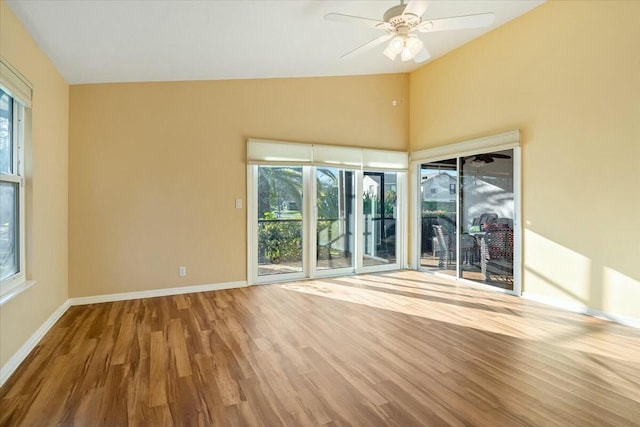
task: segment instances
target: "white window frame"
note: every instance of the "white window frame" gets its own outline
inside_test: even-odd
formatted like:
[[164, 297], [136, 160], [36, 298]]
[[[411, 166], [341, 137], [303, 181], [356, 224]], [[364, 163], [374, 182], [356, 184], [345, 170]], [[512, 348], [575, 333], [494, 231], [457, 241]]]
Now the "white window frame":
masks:
[[[247, 143], [247, 274], [248, 284], [264, 284], [320, 277], [326, 277], [393, 270], [407, 268], [407, 255], [406, 238], [408, 230], [407, 212], [408, 198], [407, 178], [408, 160], [408, 153], [404, 152], [361, 148], [360, 147], [334, 146], [249, 139]], [[303, 167], [303, 226], [304, 244], [303, 272], [259, 276], [257, 261], [258, 236], [257, 215], [257, 169], [259, 165]], [[350, 169], [355, 173], [356, 206], [354, 212], [356, 219], [354, 226], [354, 266], [334, 269], [318, 270], [315, 263], [316, 255], [316, 242], [315, 223], [317, 218], [316, 205], [316, 167], [328, 167]], [[364, 171], [383, 172], [397, 172], [397, 181], [398, 211], [396, 217], [396, 263], [364, 267], [362, 256], [363, 238], [363, 192], [362, 183]]]
[[[365, 266], [362, 252], [358, 253], [357, 273], [372, 273], [397, 270], [407, 268], [406, 261], [405, 263], [407, 248], [405, 243], [407, 234], [407, 215], [407, 198], [406, 177], [407, 173], [404, 171], [389, 171], [373, 169], [366, 169], [367, 172], [397, 172], [396, 179], [397, 210], [396, 215], [396, 263]], [[362, 231], [364, 228], [364, 215], [362, 214], [363, 198], [364, 191], [361, 185], [363, 181], [363, 174], [361, 171], [357, 179], [361, 186], [357, 189], [359, 210], [358, 215], [359, 232], [358, 236], [360, 249], [364, 248], [364, 235]]]
[[[354, 170], [356, 195], [354, 215], [356, 219], [354, 226], [354, 247], [353, 251], [354, 265], [349, 267], [322, 270], [318, 270], [315, 262], [316, 256], [316, 239], [315, 224], [317, 217], [316, 206], [317, 202], [316, 179], [316, 167], [303, 167], [303, 191], [305, 195], [303, 199], [303, 244], [304, 248], [303, 267], [301, 272], [277, 274], [258, 276], [257, 253], [258, 248], [257, 203], [257, 171], [258, 165], [248, 165], [247, 170], [247, 276], [249, 284], [266, 284], [316, 278], [343, 276], [355, 274], [381, 272], [407, 268], [407, 255], [406, 238], [408, 230], [407, 211], [407, 171], [392, 171], [397, 173], [397, 194], [398, 200], [396, 220], [396, 263], [368, 266], [363, 265], [362, 249], [364, 244], [363, 225], [364, 218], [362, 214], [363, 198], [362, 184], [364, 174], [362, 170]], [[367, 169], [371, 171], [384, 172], [384, 170]]]
[[0, 88], [11, 97], [13, 104], [12, 148], [13, 162], [15, 168], [12, 174], [0, 174], [0, 181], [18, 184], [18, 258], [18, 272], [0, 281], [0, 306], [4, 304], [33, 285], [36, 281], [28, 280], [26, 272], [27, 267], [26, 252], [26, 186], [25, 153], [28, 142], [27, 138], [31, 131], [25, 127], [30, 123], [29, 117], [31, 107], [32, 87], [28, 80], [6, 62], [4, 58], [0, 58]]
[[[482, 287], [498, 292], [522, 296], [522, 245], [521, 200], [522, 196], [521, 187], [521, 159], [520, 136], [519, 129], [505, 133], [423, 150], [411, 153], [410, 166], [410, 171], [414, 188], [411, 193], [413, 210], [411, 224], [413, 233], [411, 241], [411, 263], [410, 268], [464, 283]], [[454, 158], [458, 159], [462, 157], [504, 150], [513, 149], [513, 156], [514, 216], [514, 290], [503, 289], [469, 280], [440, 273], [421, 270], [420, 248], [421, 220], [420, 210], [421, 202], [421, 191], [420, 164]], [[459, 216], [459, 198], [456, 193], [456, 211]], [[459, 265], [455, 275], [460, 276]], [[460, 189], [459, 176], [456, 189]], [[461, 247], [458, 240], [456, 247]]]

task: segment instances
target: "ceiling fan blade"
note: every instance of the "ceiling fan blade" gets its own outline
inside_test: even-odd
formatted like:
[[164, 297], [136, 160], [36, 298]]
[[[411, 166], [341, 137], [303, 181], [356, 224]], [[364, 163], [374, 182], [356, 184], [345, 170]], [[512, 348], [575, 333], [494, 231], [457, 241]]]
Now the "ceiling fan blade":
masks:
[[464, 16], [445, 18], [429, 20], [425, 20], [416, 27], [419, 32], [429, 32], [453, 30], [472, 28], [478, 28], [490, 26], [495, 21], [495, 15], [492, 13], [484, 13], [482, 14], [468, 15]]
[[427, 49], [423, 47], [420, 51], [414, 58], [414, 62], [417, 63], [421, 63], [429, 59], [431, 56]]
[[404, 10], [403, 15], [412, 14], [420, 18], [425, 12], [429, 5], [429, 1], [425, 0], [411, 0], [409, 2]]
[[384, 28], [388, 23], [379, 20], [356, 16], [349, 15], [338, 13], [328, 13], [323, 16], [326, 21], [333, 21], [340, 22], [353, 23], [367, 26], [375, 28]]
[[494, 158], [506, 159], [510, 159], [511, 157], [511, 156], [503, 154], [496, 153], [494, 154], [490, 154], [488, 155]]
[[357, 47], [341, 56], [343, 58], [350, 56], [354, 56], [361, 53], [365, 52], [370, 49], [381, 44], [390, 39], [395, 35], [393, 34], [385, 34], [381, 36], [366, 43], [362, 45]]

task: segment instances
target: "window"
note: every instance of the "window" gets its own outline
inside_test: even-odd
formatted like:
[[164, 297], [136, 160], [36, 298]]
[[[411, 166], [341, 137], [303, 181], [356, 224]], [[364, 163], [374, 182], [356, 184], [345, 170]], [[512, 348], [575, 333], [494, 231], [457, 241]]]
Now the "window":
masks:
[[26, 281], [25, 236], [25, 190], [26, 186], [24, 168], [25, 128], [25, 115], [28, 114], [31, 100], [31, 87], [22, 76], [3, 61], [0, 64], [0, 304], [4, 303], [34, 283]]
[[23, 211], [22, 204], [24, 184], [23, 180], [21, 155], [22, 151], [21, 131], [22, 107], [6, 92], [0, 88], [0, 279], [3, 283], [15, 276], [20, 276], [23, 272], [21, 250], [21, 234]]
[[406, 256], [402, 243], [406, 230], [404, 220], [406, 194], [405, 185], [408, 166], [408, 153], [394, 151], [249, 139], [247, 143], [248, 183], [248, 277], [250, 283], [262, 283], [394, 269], [400, 268]]
[[454, 194], [456, 193], [456, 184], [452, 183], [450, 184], [449, 185], [449, 193], [453, 195]]

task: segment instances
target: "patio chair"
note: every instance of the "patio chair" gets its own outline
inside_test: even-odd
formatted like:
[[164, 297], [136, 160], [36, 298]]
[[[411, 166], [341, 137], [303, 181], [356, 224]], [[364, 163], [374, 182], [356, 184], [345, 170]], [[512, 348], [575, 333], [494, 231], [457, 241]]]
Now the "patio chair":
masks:
[[473, 218], [472, 223], [469, 229], [470, 232], [483, 232], [486, 224], [490, 224], [498, 222], [498, 215], [494, 213], [485, 213], [480, 216]]
[[491, 224], [495, 223], [498, 219], [498, 215], [495, 213], [484, 213], [479, 217], [478, 222], [483, 227], [487, 224]]
[[486, 282], [490, 281], [496, 276], [501, 276], [507, 280], [512, 280], [513, 272], [513, 253], [514, 245], [513, 230], [506, 224], [487, 224], [485, 227], [486, 232], [481, 241], [481, 269], [483, 277]]
[[455, 242], [451, 242], [450, 236], [444, 229], [441, 225], [432, 225], [435, 237], [437, 239], [438, 247], [439, 264], [437, 265], [441, 268], [446, 266], [448, 268], [452, 262], [454, 258], [455, 248]]
[[513, 229], [513, 219], [509, 218], [497, 218], [499, 219], [495, 222], [498, 224], [505, 224], [511, 229]]
[[476, 262], [478, 257], [478, 248], [475, 237], [467, 233], [463, 233], [461, 236], [461, 245], [463, 261], [463, 264], [467, 264], [470, 265]]

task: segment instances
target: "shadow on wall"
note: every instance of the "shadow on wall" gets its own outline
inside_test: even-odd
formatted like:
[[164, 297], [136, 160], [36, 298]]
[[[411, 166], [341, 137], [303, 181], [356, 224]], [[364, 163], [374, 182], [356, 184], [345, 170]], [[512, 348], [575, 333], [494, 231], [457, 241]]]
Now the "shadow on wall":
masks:
[[640, 281], [608, 266], [595, 263], [590, 258], [546, 238], [526, 228], [524, 234], [524, 289], [526, 293], [574, 306], [585, 306], [599, 311], [629, 319], [635, 322], [640, 322]]

